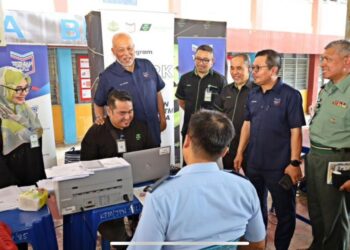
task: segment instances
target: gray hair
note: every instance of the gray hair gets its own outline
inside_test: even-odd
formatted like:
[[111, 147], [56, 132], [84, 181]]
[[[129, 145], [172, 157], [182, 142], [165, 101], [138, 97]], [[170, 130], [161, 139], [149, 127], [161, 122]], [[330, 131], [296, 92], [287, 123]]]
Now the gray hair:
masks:
[[249, 67], [251, 63], [251, 61], [249, 55], [245, 53], [235, 53], [237, 54], [233, 54], [231, 59], [238, 57], [244, 58], [243, 59], [245, 64]]
[[340, 40], [336, 40], [329, 43], [325, 48], [325, 49], [334, 48], [336, 49], [338, 53], [345, 56], [350, 55], [350, 42], [348, 40], [342, 39]]

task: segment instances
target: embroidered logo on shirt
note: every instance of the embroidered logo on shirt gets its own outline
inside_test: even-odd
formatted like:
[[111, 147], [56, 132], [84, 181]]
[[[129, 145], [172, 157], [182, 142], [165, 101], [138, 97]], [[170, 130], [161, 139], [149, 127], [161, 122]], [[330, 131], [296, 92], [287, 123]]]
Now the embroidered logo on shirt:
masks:
[[143, 72], [143, 76], [146, 78], [150, 77], [149, 76], [149, 72], [145, 71], [147, 72]]
[[280, 106], [281, 104], [281, 98], [274, 98], [273, 102], [274, 106]]
[[338, 107], [345, 108], [349, 107], [346, 105], [348, 104], [342, 101], [336, 100], [335, 100], [331, 103], [334, 105]]
[[122, 82], [124, 83], [120, 83], [119, 86], [122, 86], [128, 84], [128, 82]]
[[137, 141], [141, 140], [141, 134], [139, 133], [137, 133], [135, 137]]
[[251, 103], [257, 103], [257, 100], [252, 100]]

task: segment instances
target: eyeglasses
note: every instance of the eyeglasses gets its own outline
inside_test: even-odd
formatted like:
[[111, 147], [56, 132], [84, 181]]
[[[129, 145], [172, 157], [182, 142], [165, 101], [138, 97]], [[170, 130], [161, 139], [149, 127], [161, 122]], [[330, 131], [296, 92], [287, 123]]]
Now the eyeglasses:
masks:
[[28, 93], [32, 88], [32, 86], [30, 85], [25, 86], [27, 87], [19, 87], [15, 88], [15, 89], [4, 85], [0, 85], [1, 86], [14, 91], [17, 93], [15, 94], [19, 94]]
[[266, 68], [270, 67], [266, 65], [258, 66], [260, 65], [254, 65], [256, 66], [251, 66], [250, 69], [255, 72], [259, 72], [261, 68], [263, 68], [268, 67]]
[[206, 64], [208, 64], [211, 60], [212, 59], [205, 58], [195, 57], [195, 61], [200, 62]]

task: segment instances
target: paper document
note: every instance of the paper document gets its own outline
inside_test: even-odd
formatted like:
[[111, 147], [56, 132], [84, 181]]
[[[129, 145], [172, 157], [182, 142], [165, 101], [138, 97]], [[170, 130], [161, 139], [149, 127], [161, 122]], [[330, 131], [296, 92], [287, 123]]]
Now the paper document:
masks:
[[99, 160], [102, 165], [106, 168], [124, 167], [129, 166], [130, 164], [122, 158], [116, 157], [112, 157], [114, 158], [107, 158]]
[[40, 180], [37, 182], [37, 186], [40, 188], [46, 189], [49, 193], [53, 193], [54, 192], [53, 181], [52, 179], [43, 179], [45, 180]]
[[347, 162], [329, 162], [328, 166], [327, 175], [327, 184], [332, 184], [332, 172], [335, 171], [343, 171], [350, 170], [350, 163], [349, 161]]
[[22, 191], [21, 190], [18, 186], [9, 186], [0, 190], [0, 212], [3, 211], [10, 210], [18, 208], [19, 204], [19, 196]]
[[93, 171], [88, 171], [82, 168], [80, 162], [75, 162], [73, 163], [67, 164], [59, 166], [55, 166], [51, 168], [45, 169], [46, 174], [48, 179], [49, 178], [53, 178], [63, 180], [68, 179], [81, 178], [86, 177], [93, 173]]
[[142, 205], [144, 205], [144, 203], [146, 196], [148, 192], [145, 192], [144, 189], [146, 186], [141, 186], [143, 187], [139, 187], [133, 188], [133, 192], [135, 197], [139, 200]]

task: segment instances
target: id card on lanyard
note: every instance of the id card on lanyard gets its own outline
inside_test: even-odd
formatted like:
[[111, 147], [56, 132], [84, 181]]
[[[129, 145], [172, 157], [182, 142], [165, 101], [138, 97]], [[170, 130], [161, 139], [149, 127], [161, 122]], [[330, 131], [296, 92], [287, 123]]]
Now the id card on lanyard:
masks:
[[30, 147], [32, 148], [36, 148], [40, 146], [39, 143], [38, 135], [35, 133], [33, 134], [31, 134], [30, 137]]
[[211, 102], [212, 100], [212, 92], [210, 90], [209, 85], [208, 88], [205, 89], [205, 93], [204, 100], [206, 102]]
[[124, 138], [124, 135], [120, 135], [120, 137], [121, 138], [117, 139], [116, 140], [117, 149], [118, 153], [123, 153], [127, 152], [126, 146], [126, 142]]

